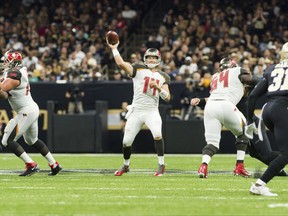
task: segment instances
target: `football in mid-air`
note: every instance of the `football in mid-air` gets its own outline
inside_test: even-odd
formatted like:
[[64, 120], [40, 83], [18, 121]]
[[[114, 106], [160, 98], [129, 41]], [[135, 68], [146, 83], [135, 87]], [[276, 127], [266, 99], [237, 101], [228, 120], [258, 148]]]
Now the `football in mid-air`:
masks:
[[114, 45], [114, 44], [118, 43], [119, 39], [119, 38], [118, 34], [114, 31], [108, 31], [106, 35], [107, 39], [109, 43], [110, 44]]

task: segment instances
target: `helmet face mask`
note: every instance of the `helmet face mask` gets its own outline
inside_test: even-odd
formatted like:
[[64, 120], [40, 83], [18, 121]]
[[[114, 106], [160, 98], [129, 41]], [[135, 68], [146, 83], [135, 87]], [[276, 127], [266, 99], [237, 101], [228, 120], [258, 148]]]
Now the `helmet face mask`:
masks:
[[280, 52], [280, 60], [283, 61], [288, 61], [288, 42], [286, 43], [282, 46], [282, 48]]
[[[160, 51], [155, 48], [151, 48], [147, 49], [144, 55], [143, 60], [145, 65], [149, 68], [153, 68], [159, 65], [161, 61], [161, 56]], [[156, 63], [152, 63], [148, 62], [148, 57], [150, 56], [155, 57], [157, 58]]]
[[7, 51], [1, 59], [2, 61], [3, 59], [3, 67], [6, 68], [13, 68], [22, 64], [22, 57], [20, 53], [16, 51], [12, 51], [10, 50], [8, 51]]
[[235, 60], [228, 58], [223, 58], [220, 62], [219, 69], [220, 67], [220, 71], [222, 71], [226, 69], [231, 68], [238, 67], [237, 62], [236, 64]]

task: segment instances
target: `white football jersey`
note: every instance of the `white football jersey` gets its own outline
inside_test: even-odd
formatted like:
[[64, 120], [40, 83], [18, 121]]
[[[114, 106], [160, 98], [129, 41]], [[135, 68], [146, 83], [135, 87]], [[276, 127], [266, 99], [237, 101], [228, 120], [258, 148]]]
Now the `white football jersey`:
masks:
[[241, 68], [239, 67], [234, 67], [236, 68], [231, 68], [217, 73], [212, 76], [212, 80], [210, 86], [210, 93], [209, 100], [214, 100], [221, 99], [226, 100], [232, 102], [235, 106], [239, 102], [244, 94], [244, 84], [240, 81], [239, 76], [241, 72]]
[[150, 81], [156, 80], [156, 81], [160, 87], [165, 83], [170, 84], [170, 78], [166, 73], [162, 72], [153, 72], [149, 69], [147, 68], [143, 65], [134, 65], [133, 68], [134, 68], [133, 77], [133, 88], [134, 94], [133, 96], [132, 107], [144, 109], [158, 108], [159, 104], [159, 93], [156, 88], [151, 88], [150, 85]]
[[35, 111], [35, 108], [39, 106], [34, 102], [34, 101], [31, 96], [30, 89], [30, 84], [29, 84], [27, 68], [26, 67], [22, 67], [17, 70], [10, 71], [12, 70], [5, 71], [4, 78], [4, 79], [8, 78], [20, 80], [20, 85], [14, 89], [9, 91], [8, 94], [8, 100], [13, 110], [17, 112], [17, 113], [22, 112], [29, 113]]

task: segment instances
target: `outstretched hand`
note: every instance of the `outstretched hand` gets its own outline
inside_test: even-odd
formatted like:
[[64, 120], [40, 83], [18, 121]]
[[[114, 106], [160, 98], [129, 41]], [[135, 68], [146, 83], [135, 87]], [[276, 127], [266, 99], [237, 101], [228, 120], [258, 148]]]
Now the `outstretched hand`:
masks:
[[189, 103], [193, 106], [197, 106], [200, 102], [200, 99], [198, 98], [194, 98], [190, 100], [192, 101]]
[[113, 44], [115, 45], [109, 44], [107, 37], [106, 38], [106, 42], [108, 46], [112, 49], [117, 49], [118, 46], [120, 42], [119, 40], [116, 44]]

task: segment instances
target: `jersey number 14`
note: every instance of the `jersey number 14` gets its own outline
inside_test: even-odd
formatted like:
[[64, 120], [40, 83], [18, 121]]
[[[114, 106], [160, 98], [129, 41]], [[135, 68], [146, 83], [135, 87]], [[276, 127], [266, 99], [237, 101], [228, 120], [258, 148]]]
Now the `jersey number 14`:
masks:
[[[150, 83], [149, 85], [150, 80], [153, 81], [155, 80], [155, 78], [153, 78], [146, 76], [145, 78], [144, 76], [145, 83], [144, 84], [143, 93], [145, 93], [146, 95], [148, 88], [149, 86], [150, 88]], [[156, 88], [153, 88], [152, 96], [153, 95], [157, 94], [156, 93]], [[156, 79], [156, 82], [158, 85], [160, 81]]]

